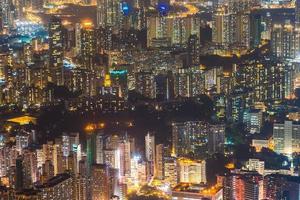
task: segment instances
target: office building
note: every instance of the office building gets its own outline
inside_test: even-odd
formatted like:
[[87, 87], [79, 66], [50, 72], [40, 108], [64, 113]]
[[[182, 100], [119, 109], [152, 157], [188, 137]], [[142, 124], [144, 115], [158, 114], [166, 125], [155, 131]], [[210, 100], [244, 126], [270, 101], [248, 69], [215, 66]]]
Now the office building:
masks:
[[216, 124], [214, 125], [210, 125], [210, 129], [208, 135], [208, 152], [209, 154], [220, 153], [224, 153], [225, 134], [225, 128], [224, 124]]
[[287, 155], [291, 155], [292, 153], [299, 152], [300, 150], [300, 145], [299, 147], [300, 141], [299, 135], [300, 129], [300, 125], [296, 124], [295, 123], [294, 125], [292, 121], [284, 121], [284, 123], [274, 123], [273, 128], [274, 152], [285, 154]]
[[156, 144], [155, 159], [155, 168], [154, 166], [155, 172], [155, 177], [157, 177], [159, 179], [163, 179], [164, 177], [165, 171], [164, 173], [165, 168], [164, 161], [165, 156], [165, 152], [164, 145], [162, 144], [158, 144], [157, 146]]
[[243, 120], [244, 124], [245, 122], [246, 128], [249, 132], [253, 134], [256, 133], [260, 133], [261, 129], [263, 125], [263, 114], [261, 110], [249, 110], [244, 112]]
[[262, 175], [264, 175], [265, 166], [265, 162], [263, 161], [258, 160], [260, 159], [249, 159], [248, 164], [248, 170], [253, 171], [255, 171]]
[[206, 182], [206, 164], [205, 160], [201, 161], [195, 161], [182, 158], [184, 159], [178, 159], [178, 164], [179, 182], [186, 183], [198, 184], [203, 183], [205, 184]]

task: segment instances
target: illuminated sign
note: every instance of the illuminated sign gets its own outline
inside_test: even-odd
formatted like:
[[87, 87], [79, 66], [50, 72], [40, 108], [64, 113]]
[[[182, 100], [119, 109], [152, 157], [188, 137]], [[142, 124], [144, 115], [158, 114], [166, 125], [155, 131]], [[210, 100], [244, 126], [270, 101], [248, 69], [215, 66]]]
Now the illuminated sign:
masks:
[[6, 82], [4, 78], [0, 78], [0, 85], [5, 83]]
[[77, 152], [78, 149], [78, 145], [77, 144], [73, 144], [72, 146], [72, 150], [75, 152]]
[[65, 60], [64, 58], [63, 63], [64, 68], [68, 69], [72, 69], [75, 68], [75, 65], [70, 61], [66, 59]]
[[127, 74], [128, 71], [126, 70], [110, 70], [110, 74], [113, 75], [122, 75]]
[[131, 10], [131, 6], [128, 4], [130, 3], [124, 2], [123, 1], [122, 5], [121, 9], [122, 7], [122, 13], [126, 16], [130, 14]]
[[160, 3], [157, 5], [157, 9], [161, 16], [162, 15], [167, 15], [170, 9], [168, 4], [166, 3]]

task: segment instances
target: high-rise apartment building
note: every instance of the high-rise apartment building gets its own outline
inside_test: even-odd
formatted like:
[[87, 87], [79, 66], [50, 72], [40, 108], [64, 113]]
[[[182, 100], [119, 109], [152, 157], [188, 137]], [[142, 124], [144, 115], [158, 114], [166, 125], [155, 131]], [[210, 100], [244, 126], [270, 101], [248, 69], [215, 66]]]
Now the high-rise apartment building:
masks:
[[250, 133], [260, 133], [261, 129], [263, 125], [263, 114], [261, 110], [257, 110], [251, 109], [253, 110], [248, 110], [244, 112], [243, 120], [244, 124], [245, 122], [246, 128]]
[[135, 73], [135, 90], [142, 95], [149, 98], [154, 98], [155, 96], [155, 85], [154, 74], [151, 72], [142, 71], [140, 72]]
[[230, 12], [227, 7], [223, 6], [217, 9], [213, 14], [213, 23], [212, 36], [213, 42], [217, 45], [221, 45], [227, 48], [234, 45], [238, 47], [246, 48], [246, 49], [250, 47], [250, 14], [247, 12]]
[[224, 148], [225, 128], [223, 125], [213, 125], [200, 121], [189, 121], [181, 123], [172, 123], [172, 153], [177, 156], [184, 156], [189, 154], [193, 154], [195, 156], [199, 158], [205, 158], [209, 152], [211, 153], [218, 152], [222, 152]]
[[51, 76], [52, 82], [58, 85], [62, 85], [64, 84], [63, 79], [63, 61], [64, 57], [63, 38], [63, 29], [61, 19], [55, 16], [54, 16], [50, 18], [49, 27], [49, 69]]
[[300, 152], [300, 125], [296, 124], [295, 123], [294, 125], [292, 121], [284, 121], [284, 123], [274, 123], [273, 128], [274, 152], [290, 155], [296, 152]]
[[170, 46], [175, 45], [186, 46], [189, 38], [191, 35], [195, 35], [200, 39], [200, 19], [196, 16], [185, 16], [187, 17], [177, 16], [168, 17], [162, 16], [152, 16], [147, 18], [147, 46], [149, 47]]
[[232, 173], [225, 176], [223, 186], [224, 184], [223, 193], [223, 199], [225, 200], [229, 200], [233, 199], [238, 200], [246, 200], [244, 199], [258, 200], [263, 199], [264, 196], [263, 191], [263, 179], [262, 175], [261, 175], [256, 172], [249, 172], [245, 171], [247, 172], [242, 172]]
[[94, 61], [96, 53], [96, 38], [94, 25], [89, 21], [82, 23], [81, 36], [81, 44], [80, 42], [81, 52], [80, 50], [82, 68], [85, 69], [91, 70], [94, 69]]
[[294, 26], [290, 22], [286, 21], [284, 24], [276, 23], [273, 25], [271, 33], [271, 47], [273, 55], [277, 57], [287, 59], [291, 59], [295, 58], [298, 54], [299, 50], [300, 38], [300, 32], [299, 28]]
[[68, 174], [60, 174], [50, 179], [44, 184], [40, 186], [38, 186], [38, 188], [41, 192], [42, 199], [69, 199], [67, 200], [75, 199], [74, 180], [72, 176]]
[[300, 24], [300, 1], [299, 0], [295, 0], [295, 22], [296, 28], [299, 28]]
[[97, 0], [97, 27], [104, 27], [102, 28], [112, 27], [114, 31], [118, 31], [121, 27], [122, 21], [121, 2], [120, 0]]
[[91, 192], [92, 200], [110, 200], [111, 195], [112, 197], [114, 187], [111, 187], [112, 181], [117, 178], [115, 177], [111, 177], [110, 168], [108, 165], [98, 164], [94, 164], [93, 166], [92, 164], [91, 181], [91, 187], [92, 185]]

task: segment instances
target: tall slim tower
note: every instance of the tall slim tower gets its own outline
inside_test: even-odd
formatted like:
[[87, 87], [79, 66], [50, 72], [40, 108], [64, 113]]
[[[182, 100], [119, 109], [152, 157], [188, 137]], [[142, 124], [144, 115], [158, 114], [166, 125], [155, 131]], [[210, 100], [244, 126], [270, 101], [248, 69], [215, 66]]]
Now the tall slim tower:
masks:
[[199, 65], [200, 63], [200, 41], [199, 37], [196, 36], [198, 35], [191, 35], [188, 40], [188, 46], [187, 44], [188, 50], [189, 60], [191, 65], [194, 66]]
[[300, 25], [300, 0], [295, 0], [295, 23], [296, 27], [299, 27]]
[[0, 8], [0, 34], [3, 34], [4, 26], [3, 13], [2, 8]]
[[145, 149], [146, 157], [147, 161], [152, 161], [152, 163], [155, 159], [155, 138], [153, 134], [152, 136], [149, 132], [145, 137]]
[[145, 136], [145, 150], [146, 160], [148, 161], [150, 168], [150, 173], [152, 177], [155, 173], [155, 163], [156, 159], [155, 150], [155, 136], [149, 133]]
[[58, 85], [63, 85], [63, 55], [64, 57], [63, 48], [63, 35], [62, 24], [61, 19], [55, 16], [54, 16], [50, 19], [49, 28], [49, 69], [51, 76], [52, 82], [56, 83]]
[[112, 182], [116, 180], [115, 173], [111, 173], [112, 171], [108, 165], [102, 164], [95, 164], [92, 166], [91, 181], [91, 191], [92, 199], [95, 200], [110, 200], [110, 197], [114, 194], [115, 184]]
[[105, 142], [104, 141], [104, 137], [103, 132], [100, 132], [96, 134], [96, 163], [99, 164], [104, 164], [104, 146]]
[[11, 2], [8, 0], [0, 0], [0, 13], [2, 20], [3, 27], [6, 29], [10, 29], [12, 27], [13, 23], [13, 15], [11, 11]]
[[83, 68], [88, 69], [92, 69], [93, 67], [94, 55], [95, 57], [96, 51], [96, 41], [94, 25], [93, 26], [92, 22], [85, 22], [82, 24], [81, 35], [81, 52]]
[[213, 22], [212, 35], [212, 39], [215, 44], [223, 44], [228, 42], [228, 36], [227, 32], [228, 28], [228, 14], [227, 14], [225, 9], [223, 8], [218, 8], [213, 15]]

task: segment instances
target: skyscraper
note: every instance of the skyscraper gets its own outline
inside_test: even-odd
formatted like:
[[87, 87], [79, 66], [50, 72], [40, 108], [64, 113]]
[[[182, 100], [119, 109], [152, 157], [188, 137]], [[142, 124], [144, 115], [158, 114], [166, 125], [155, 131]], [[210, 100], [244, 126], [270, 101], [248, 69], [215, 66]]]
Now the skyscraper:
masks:
[[114, 46], [113, 39], [113, 31], [112, 27], [99, 27], [96, 29], [97, 45], [97, 50], [101, 52], [107, 50], [112, 50]]
[[170, 71], [165, 74], [160, 74], [155, 76], [155, 98], [158, 100], [169, 100], [173, 98], [174, 98], [174, 77], [171, 71]]
[[38, 186], [38, 188], [41, 192], [41, 195], [46, 199], [75, 199], [74, 183], [74, 179], [71, 175], [67, 174], [58, 174], [60, 175], [54, 177], [47, 181], [48, 182], [40, 186]]
[[259, 13], [254, 12], [250, 14], [250, 45], [253, 49], [253, 47], [258, 47], [261, 41], [261, 34], [263, 30], [261, 22], [262, 22], [262, 17], [260, 13]]
[[164, 180], [169, 183], [173, 188], [178, 182], [178, 169], [176, 159], [172, 157], [167, 157], [165, 158], [164, 167]]
[[200, 38], [196, 35], [191, 35], [188, 40], [188, 43], [187, 48], [190, 62], [191, 66], [196, 66], [200, 64]]
[[197, 35], [198, 39], [200, 36], [200, 21], [198, 17], [199, 16], [189, 15], [184, 17], [180, 16], [164, 17], [166, 16], [152, 16], [147, 18], [147, 47], [160, 47], [173, 45], [180, 46], [186, 46], [188, 42], [189, 37], [192, 35]]
[[63, 157], [62, 146], [59, 144], [54, 144], [53, 147], [53, 163], [52, 161], [54, 168], [54, 175], [55, 175], [63, 173], [64, 169], [63, 161]]
[[9, 0], [1, 0], [0, 3], [0, 13], [1, 17], [0, 17], [2, 20], [2, 27], [6, 30], [8, 34], [8, 30], [12, 27], [13, 23], [13, 13], [11, 11], [11, 1]]
[[94, 65], [94, 61], [96, 52], [96, 41], [94, 25], [89, 21], [82, 23], [81, 36], [81, 54], [82, 68], [85, 69], [89, 69], [89, 70], [93, 69]]
[[0, 10], [0, 34], [3, 34], [4, 28], [4, 23], [3, 19], [4, 15], [3, 17], [3, 12], [1, 8]]
[[38, 172], [37, 167], [37, 158], [36, 151], [33, 149], [26, 149], [24, 153], [23, 162], [23, 168], [24, 180], [24, 184], [25, 188], [31, 188], [33, 185], [37, 180], [37, 176]]
[[246, 125], [247, 130], [251, 133], [260, 133], [261, 127], [262, 129], [263, 121], [263, 114], [260, 110], [256, 110], [252, 109], [254, 110], [249, 110], [244, 112], [244, 113], [243, 121]]
[[175, 97], [195, 97], [204, 93], [204, 75], [197, 66], [192, 68], [187, 68], [189, 69], [183, 68], [178, 70], [174, 75], [174, 92]]
[[299, 185], [300, 185], [298, 176], [293, 176], [277, 174], [271, 174], [264, 177], [264, 182], [263, 189], [266, 197], [270, 199], [297, 199], [299, 196], [300, 191], [299, 190]]
[[143, 71], [135, 73], [135, 88], [137, 92], [146, 97], [150, 98], [154, 98], [155, 96], [155, 90], [154, 86], [155, 86], [154, 74], [151, 72], [146, 71]]
[[237, 42], [241, 47], [248, 48], [250, 47], [250, 13], [240, 13], [236, 15], [237, 25], [237, 36], [236, 40]]
[[92, 164], [91, 181], [91, 186], [92, 186], [91, 190], [92, 200], [109, 200], [111, 193], [109, 179], [110, 181], [109, 172], [109, 167], [108, 165], [98, 164], [94, 164], [93, 166]]
[[108, 27], [112, 27], [114, 31], [118, 31], [120, 29], [122, 20], [121, 3], [121, 1], [119, 0], [97, 0], [97, 27], [107, 28]]
[[295, 152], [300, 152], [299, 144], [300, 142], [300, 125], [296, 124], [295, 123], [294, 125], [292, 121], [286, 121], [283, 123], [274, 123], [273, 128], [274, 149], [275, 152], [290, 155]]
[[156, 157], [155, 148], [155, 136], [150, 133], [148, 133], [145, 137], [145, 149], [146, 161], [148, 161], [150, 169], [150, 171], [149, 171], [152, 177], [155, 173], [155, 164], [156, 160], [155, 155]]
[[[131, 145], [130, 141], [126, 138], [124, 140], [120, 141], [119, 145], [118, 143], [120, 158], [120, 175], [122, 176], [129, 175], [131, 171]], [[118, 158], [118, 155], [117, 156]]]
[[229, 42], [229, 15], [224, 7], [220, 7], [213, 13], [213, 17], [212, 36], [212, 41], [216, 44], [223, 45]]
[[274, 24], [272, 29], [271, 36], [271, 47], [273, 55], [279, 58], [289, 59], [293, 59], [294, 58], [298, 55], [300, 46], [299, 47], [300, 41], [299, 42], [300, 36], [300, 29], [294, 26], [288, 21], [287, 20], [284, 24], [278, 23]]
[[298, 29], [300, 25], [300, 0], [295, 0], [295, 24]]
[[92, 164], [96, 163], [96, 134], [93, 130], [92, 133], [91, 131], [87, 137], [87, 146], [86, 150], [87, 154], [87, 160], [88, 168], [89, 170], [92, 165]]
[[104, 137], [102, 132], [98, 132], [100, 133], [97, 133], [96, 138], [96, 163], [99, 164], [104, 164]]
[[217, 9], [213, 15], [213, 23], [212, 36], [213, 42], [217, 45], [222, 45], [227, 48], [231, 45], [235, 45], [238, 47], [249, 48], [250, 44], [250, 14], [245, 11], [241, 12], [237, 12], [234, 10], [230, 11], [227, 7], [224, 6]]
[[158, 179], [163, 179], [164, 177], [165, 171], [164, 173], [165, 167], [164, 162], [165, 154], [164, 150], [165, 152], [164, 145], [162, 144], [158, 144], [157, 146], [156, 144], [156, 148], [155, 165], [155, 177], [160, 178]]
[[27, 147], [28, 147], [30, 141], [29, 140], [29, 135], [25, 133], [21, 134], [16, 135], [16, 147], [17, 151], [21, 154], [23, 149]]
[[199, 158], [203, 158], [207, 155], [208, 151], [208, 141], [209, 125], [203, 122], [199, 121], [186, 121], [188, 122], [178, 123], [173, 123], [172, 126], [172, 153], [177, 156], [185, 156], [189, 154], [193, 154]]
[[49, 69], [51, 76], [52, 82], [58, 85], [63, 85], [64, 81], [63, 80], [63, 60], [64, 56], [63, 41], [63, 29], [61, 21], [61, 19], [55, 16], [52, 16], [50, 20], [49, 27]]
[[225, 200], [229, 200], [233, 199], [238, 200], [242, 200], [246, 199], [257, 200], [263, 199], [263, 179], [262, 175], [261, 175], [256, 172], [249, 172], [245, 171], [245, 172], [241, 171], [241, 172], [234, 173], [226, 175], [224, 180], [223, 199]]
[[208, 135], [208, 152], [209, 154], [220, 153], [224, 153], [225, 132], [225, 128], [224, 124], [217, 124], [215, 125], [210, 125], [210, 129]]
[[70, 137], [68, 135], [64, 134], [62, 136], [62, 146], [63, 156], [67, 157], [67, 155], [68, 157], [71, 150]]
[[150, 133], [148, 133], [145, 137], [145, 152], [147, 161], [149, 161], [154, 162], [155, 158], [155, 136]]
[[104, 159], [105, 163], [110, 165], [112, 167], [116, 169], [119, 169], [119, 171], [121, 166], [120, 158], [121, 160], [120, 150], [118, 149], [108, 149], [104, 150]]
[[22, 190], [24, 186], [24, 181], [23, 164], [23, 160], [21, 156], [18, 156], [17, 160], [16, 158], [15, 176], [15, 189], [18, 191]]

